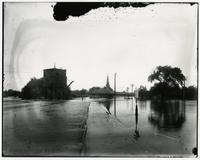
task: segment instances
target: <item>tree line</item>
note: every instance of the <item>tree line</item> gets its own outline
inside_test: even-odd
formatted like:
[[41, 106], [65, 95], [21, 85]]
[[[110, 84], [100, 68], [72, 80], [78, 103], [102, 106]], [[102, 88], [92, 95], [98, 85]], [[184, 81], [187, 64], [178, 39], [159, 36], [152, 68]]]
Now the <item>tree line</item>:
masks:
[[149, 75], [148, 80], [149, 82], [154, 83], [152, 87], [148, 90], [144, 86], [140, 86], [138, 93], [139, 95], [139, 99], [143, 99], [144, 100], [146, 99], [159, 100], [178, 99], [194, 100], [197, 99], [197, 87], [193, 86], [190, 86], [186, 87], [185, 84], [186, 78], [183, 74], [180, 68], [176, 67], [166, 66], [157, 66], [154, 70], [152, 74]]
[[[193, 100], [197, 99], [197, 87], [193, 86], [190, 86], [186, 87], [185, 84], [186, 78], [183, 74], [180, 68], [176, 67], [166, 66], [157, 66], [149, 76], [148, 79], [149, 82], [153, 83], [153, 85], [149, 90], [144, 86], [140, 86], [138, 90], [139, 99], [144, 100], [150, 99], [153, 100], [182, 99], [191, 100]], [[88, 90], [84, 89], [71, 91], [69, 87], [64, 88], [60, 89], [53, 89], [54, 93], [53, 91], [52, 93], [52, 88], [45, 88], [44, 78], [39, 79], [33, 78], [22, 88], [22, 91], [8, 90], [4, 91], [3, 94], [4, 97], [11, 96], [20, 97], [26, 99], [38, 99], [42, 98], [51, 99], [67, 99], [71, 97], [80, 97], [87, 96], [92, 93], [96, 91], [102, 89], [99, 87], [93, 87]]]

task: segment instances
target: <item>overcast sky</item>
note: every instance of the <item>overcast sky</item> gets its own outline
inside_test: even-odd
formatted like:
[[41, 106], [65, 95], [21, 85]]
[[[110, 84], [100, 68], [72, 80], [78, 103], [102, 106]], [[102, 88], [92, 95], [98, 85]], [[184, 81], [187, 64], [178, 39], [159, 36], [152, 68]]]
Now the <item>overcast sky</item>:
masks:
[[130, 7], [114, 9], [112, 8], [101, 8], [93, 10], [82, 16], [78, 17], [70, 17], [68, 20], [60, 22], [53, 19], [53, 8], [51, 3], [5, 3], [4, 34], [4, 66], [5, 78], [4, 89], [20, 89], [33, 77], [39, 78], [43, 76], [43, 69], [52, 68], [56, 62], [56, 68], [62, 68], [67, 70], [68, 83], [73, 80], [75, 81], [70, 88], [75, 89], [89, 88], [93, 86], [104, 86], [106, 83], [106, 76], [109, 75], [111, 88], [113, 85], [113, 78], [115, 71], [117, 74], [117, 90], [121, 91], [126, 89], [131, 83], [135, 86], [144, 85], [149, 88], [152, 84], [146, 80], [155, 67], [159, 65], [169, 65], [180, 68], [187, 79], [186, 85], [196, 85], [197, 77], [197, 49], [197, 5], [181, 4], [163, 4], [159, 3], [142, 8], [136, 8]]

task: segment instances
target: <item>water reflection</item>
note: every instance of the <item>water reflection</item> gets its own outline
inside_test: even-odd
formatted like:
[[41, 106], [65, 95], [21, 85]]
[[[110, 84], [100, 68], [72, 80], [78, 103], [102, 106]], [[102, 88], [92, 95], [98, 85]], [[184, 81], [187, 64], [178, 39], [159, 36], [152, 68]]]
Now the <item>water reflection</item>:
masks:
[[107, 112], [107, 114], [111, 114], [110, 109], [113, 102], [113, 100], [111, 99], [105, 99], [107, 100], [99, 101], [98, 103], [103, 105], [107, 110], [106, 114]]
[[[123, 105], [119, 105], [120, 100], [117, 101], [115, 96], [114, 98], [113, 96], [113, 99], [105, 99], [101, 101], [98, 101], [99, 104], [103, 105], [106, 109], [107, 110], [106, 112], [107, 114], [111, 114], [110, 108], [114, 107], [113, 108], [114, 111], [112, 112], [116, 118], [117, 121], [124, 126], [127, 127], [130, 122], [124, 121], [124, 117], [122, 115], [123, 110], [125, 109], [125, 110], [130, 110], [132, 113], [132, 115], [134, 119], [133, 119], [135, 122], [134, 131], [133, 136], [135, 140], [139, 140], [137, 139], [141, 136], [140, 135], [138, 128], [138, 106], [134, 100], [135, 99], [129, 99], [124, 101]], [[119, 107], [123, 107], [123, 109], [121, 108], [117, 108], [117, 104], [118, 102]], [[118, 109], [118, 114], [119, 114], [118, 116], [120, 117], [117, 117], [117, 109]], [[140, 108], [140, 104], [139, 102], [139, 106]], [[131, 106], [128, 105], [131, 104]], [[129, 113], [127, 111], [125, 112]], [[109, 117], [108, 120], [110, 120]], [[132, 128], [132, 123], [131, 126]], [[126, 108], [125, 107], [126, 105]], [[127, 107], [128, 106], [130, 107]]]
[[133, 107], [134, 109], [133, 104], [133, 98], [131, 101], [131, 110], [133, 114]]
[[138, 106], [136, 103], [135, 112], [135, 125], [136, 123], [135, 127], [134, 138], [136, 141], [140, 136], [137, 126], [138, 126]]
[[[186, 118], [185, 107], [184, 102], [180, 101], [167, 101], [163, 103], [153, 102], [142, 101], [134, 102], [134, 99], [131, 99], [123, 101], [120, 100], [115, 97], [112, 98], [114, 99], [105, 99], [101, 101], [97, 102], [103, 105], [106, 109], [106, 113], [110, 115], [113, 114], [116, 118], [118, 115], [118, 119], [125, 122], [126, 121], [127, 124], [130, 123], [131, 118], [130, 120], [129, 118], [129, 122], [125, 120], [124, 115], [125, 113], [130, 115], [130, 112], [133, 116], [135, 125], [134, 126], [134, 132], [133, 130], [134, 139], [136, 140], [140, 137], [140, 133], [138, 129], [139, 116], [138, 118], [139, 112], [139, 111], [143, 112], [140, 114], [144, 114], [144, 112], [148, 112], [148, 116], [147, 118], [150, 124], [154, 126], [158, 127], [158, 129], [181, 129], [181, 128], [184, 123]], [[148, 111], [147, 109], [147, 105], [149, 106]], [[126, 107], [129, 106], [128, 108]]]
[[151, 102], [151, 108], [150, 106], [151, 112], [148, 118], [149, 122], [154, 125], [158, 127], [158, 129], [165, 128], [170, 129], [174, 128], [177, 129], [181, 129], [182, 126], [185, 121], [185, 107], [184, 102], [180, 101], [169, 101], [161, 103]]
[[125, 99], [126, 103], [126, 108], [129, 109], [129, 99]]
[[114, 115], [116, 118], [116, 96], [115, 95], [113, 100], [114, 102]]
[[141, 110], [146, 110], [147, 102], [148, 101], [138, 101], [138, 103], [140, 107]]

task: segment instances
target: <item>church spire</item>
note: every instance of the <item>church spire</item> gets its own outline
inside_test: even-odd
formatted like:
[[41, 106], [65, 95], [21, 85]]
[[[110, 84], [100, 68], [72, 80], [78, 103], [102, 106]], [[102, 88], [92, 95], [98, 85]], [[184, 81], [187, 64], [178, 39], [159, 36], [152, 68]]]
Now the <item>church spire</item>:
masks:
[[109, 80], [109, 76], [107, 75], [106, 87], [110, 88]]

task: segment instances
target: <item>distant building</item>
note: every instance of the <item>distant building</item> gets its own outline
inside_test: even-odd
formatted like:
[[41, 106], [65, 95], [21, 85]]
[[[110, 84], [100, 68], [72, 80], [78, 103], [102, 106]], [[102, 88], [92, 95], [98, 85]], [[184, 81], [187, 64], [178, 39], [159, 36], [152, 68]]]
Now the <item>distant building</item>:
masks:
[[113, 92], [113, 90], [110, 86], [109, 81], [109, 76], [107, 74], [107, 78], [106, 85], [104, 88], [106, 88], [110, 93], [110, 91]]
[[55, 68], [46, 69], [45, 68], [43, 72], [44, 88], [44, 94], [46, 98], [55, 99], [61, 99], [65, 98], [67, 89], [67, 83], [66, 70], [64, 69], [58, 69], [54, 67]]
[[98, 87], [92, 87], [89, 91], [90, 94], [97, 95], [102, 96], [100, 95], [104, 96], [109, 95], [113, 95], [113, 91], [114, 92], [112, 88], [110, 86], [109, 82], [109, 78], [107, 75], [106, 85], [103, 87], [102, 88]]
[[70, 98], [70, 90], [69, 86], [74, 82], [72, 81], [67, 87], [67, 83], [66, 70], [64, 69], [60, 69], [53, 67], [55, 68], [45, 69], [43, 71], [43, 77], [39, 79], [33, 78], [22, 88], [21, 97], [21, 98], [26, 99], [66, 99]]

